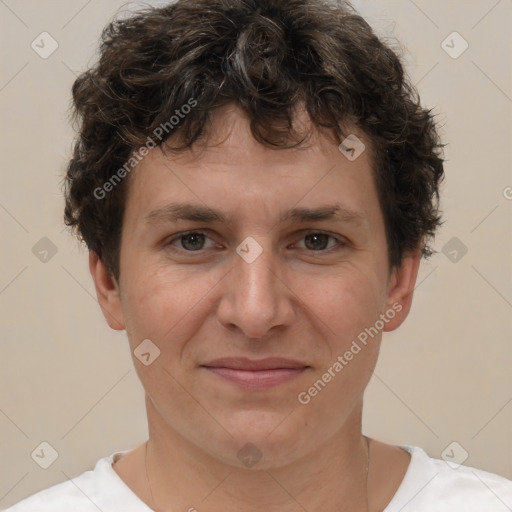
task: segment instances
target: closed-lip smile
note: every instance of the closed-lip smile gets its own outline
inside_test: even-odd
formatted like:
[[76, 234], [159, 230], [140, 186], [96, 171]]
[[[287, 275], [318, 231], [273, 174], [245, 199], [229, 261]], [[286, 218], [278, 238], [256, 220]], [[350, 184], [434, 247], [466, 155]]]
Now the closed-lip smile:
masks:
[[205, 368], [220, 377], [233, 383], [245, 388], [256, 389], [264, 389], [282, 384], [289, 381], [310, 367], [302, 362], [289, 359], [272, 357], [258, 360], [246, 358], [237, 358], [230, 357], [212, 360], [200, 366]]

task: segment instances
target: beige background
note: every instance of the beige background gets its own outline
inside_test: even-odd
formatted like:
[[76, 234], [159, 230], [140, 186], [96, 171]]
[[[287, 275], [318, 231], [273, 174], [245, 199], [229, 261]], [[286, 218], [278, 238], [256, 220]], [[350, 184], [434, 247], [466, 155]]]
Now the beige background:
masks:
[[[455, 440], [470, 454], [465, 463], [512, 478], [512, 225], [512, 198], [511, 137], [512, 86], [511, 73], [512, 0], [394, 0], [377, 2], [361, 0], [355, 3], [380, 34], [401, 40], [408, 69], [426, 105], [436, 108], [448, 148], [443, 200], [446, 222], [434, 245], [440, 253], [423, 263], [411, 315], [400, 331], [385, 335], [380, 362], [367, 392], [364, 425], [366, 434], [394, 443], [420, 445], [437, 458]], [[1, 67], [0, 90], [1, 126], [0, 222], [2, 246], [0, 272], [1, 364], [0, 409], [0, 508], [4, 508], [30, 494], [91, 468], [100, 457], [142, 443], [147, 435], [142, 389], [138, 382], [123, 333], [111, 332], [101, 316], [87, 267], [86, 251], [63, 229], [60, 184], [66, 158], [70, 155], [72, 135], [67, 119], [72, 81], [92, 60], [101, 28], [120, 7], [131, 8], [137, 3], [93, 0], [0, 0]], [[60, 454], [54, 464], [44, 471], [32, 460], [31, 453], [44, 440]], [[456, 60], [447, 55], [440, 43], [455, 30], [469, 43], [469, 49]], [[45, 60], [31, 49], [31, 43], [43, 31], [49, 32], [60, 47]], [[50, 238], [58, 252], [44, 264], [31, 251], [42, 237]], [[469, 249], [459, 261], [453, 263], [441, 250], [455, 236]]]

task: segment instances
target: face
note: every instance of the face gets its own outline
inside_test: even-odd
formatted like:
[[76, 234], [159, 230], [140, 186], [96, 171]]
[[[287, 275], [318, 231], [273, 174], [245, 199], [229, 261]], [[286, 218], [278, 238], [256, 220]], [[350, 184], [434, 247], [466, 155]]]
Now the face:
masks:
[[[130, 177], [122, 234], [119, 284], [108, 285], [103, 263], [92, 254], [91, 269], [106, 318], [114, 329], [126, 329], [133, 354], [143, 344], [145, 365], [134, 354], [134, 363], [147, 395], [149, 422], [169, 430], [209, 455], [232, 464], [241, 465], [236, 453], [249, 442], [256, 446], [268, 467], [282, 465], [307, 455], [354, 423], [378, 355], [381, 331], [395, 329], [407, 315], [419, 257], [406, 257], [400, 270], [389, 270], [384, 223], [371, 170], [372, 163], [368, 149], [352, 162], [328, 138], [317, 133], [308, 146], [286, 150], [272, 150], [257, 143], [250, 134], [248, 121], [233, 107], [215, 116], [213, 133], [220, 134], [215, 146], [167, 157], [158, 149], [152, 150]], [[353, 129], [359, 138], [370, 148], [365, 135]]]

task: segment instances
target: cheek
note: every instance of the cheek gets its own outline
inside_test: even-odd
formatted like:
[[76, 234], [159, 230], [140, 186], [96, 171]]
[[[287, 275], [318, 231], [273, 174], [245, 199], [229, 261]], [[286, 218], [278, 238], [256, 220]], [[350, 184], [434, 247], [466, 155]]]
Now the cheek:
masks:
[[308, 310], [313, 312], [324, 325], [327, 337], [332, 340], [333, 345], [346, 345], [363, 330], [373, 324], [380, 314], [384, 298], [382, 278], [376, 272], [369, 268], [363, 269], [342, 269], [336, 274], [323, 279], [309, 280], [303, 282], [303, 300]]
[[380, 333], [374, 336], [368, 336], [365, 330], [374, 325], [380, 314], [383, 302], [382, 281], [377, 275], [369, 270], [362, 272], [352, 270], [345, 275], [341, 275], [322, 282], [308, 283], [308, 291], [305, 302], [321, 320], [317, 325], [322, 324], [330, 352], [329, 356], [302, 389], [297, 397], [298, 406], [308, 424], [321, 430], [325, 436], [333, 435], [361, 397], [371, 376], [377, 360], [380, 346]]
[[326, 340], [329, 345], [329, 356], [302, 385], [294, 397], [294, 403], [297, 411], [296, 418], [301, 418], [302, 425], [296, 425], [297, 429], [292, 435], [302, 436], [301, 429], [306, 428], [308, 432], [314, 432], [315, 436], [310, 436], [303, 442], [307, 445], [311, 437], [327, 439], [337, 434], [348, 419], [361, 403], [362, 398], [376, 364], [380, 346], [380, 334], [372, 338], [359, 337], [367, 327], [373, 324], [379, 312], [377, 296], [370, 288], [346, 286], [337, 288], [336, 292], [327, 293], [323, 296], [324, 308], [323, 320], [329, 327], [329, 336]]
[[[180, 269], [171, 270], [167, 267], [159, 266], [149, 267], [142, 264], [138, 266], [138, 272], [134, 271], [129, 275], [137, 276], [124, 286], [123, 307], [128, 333], [132, 346], [147, 338], [151, 339], [159, 347], [162, 352], [175, 353], [180, 349], [179, 340], [186, 340], [188, 336], [201, 325], [200, 317], [204, 315], [208, 306], [208, 295], [220, 278], [197, 270], [191, 271]], [[169, 343], [169, 340], [176, 340], [176, 343]]]

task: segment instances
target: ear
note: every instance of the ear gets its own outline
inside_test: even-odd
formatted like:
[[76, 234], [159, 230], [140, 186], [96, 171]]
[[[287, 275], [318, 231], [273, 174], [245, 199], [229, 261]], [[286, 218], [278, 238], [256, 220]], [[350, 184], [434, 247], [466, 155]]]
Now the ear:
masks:
[[115, 279], [96, 252], [90, 250], [89, 255], [89, 267], [95, 286], [97, 297], [104, 316], [107, 322], [112, 329], [119, 330], [124, 330], [125, 326], [120, 297], [119, 288]]
[[388, 312], [392, 311], [396, 314], [391, 318], [389, 312], [386, 316], [390, 318], [383, 329], [385, 331], [392, 331], [396, 329], [401, 325], [408, 315], [411, 307], [413, 294], [422, 254], [420, 249], [416, 249], [405, 254], [399, 267], [393, 269], [389, 282], [388, 288], [387, 307]]

